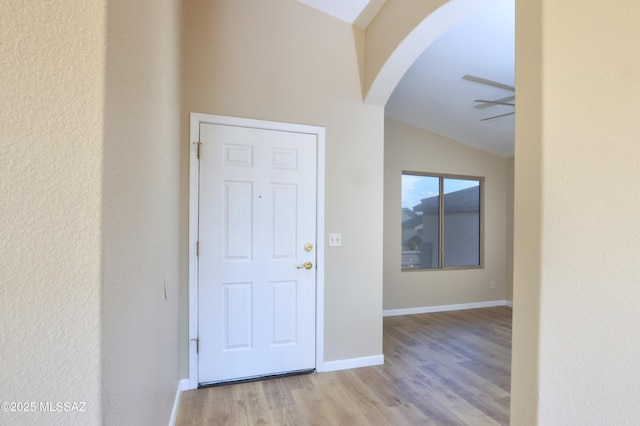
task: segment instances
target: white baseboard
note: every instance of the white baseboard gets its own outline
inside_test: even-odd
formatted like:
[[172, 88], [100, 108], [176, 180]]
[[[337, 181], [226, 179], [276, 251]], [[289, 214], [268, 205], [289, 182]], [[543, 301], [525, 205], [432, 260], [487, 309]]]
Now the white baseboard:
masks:
[[317, 368], [317, 372], [325, 372], [357, 368], [384, 364], [384, 355], [380, 355], [340, 360], [324, 362], [321, 368]]
[[383, 310], [383, 317], [391, 316], [410, 315], [412, 314], [429, 313], [451, 311], [491, 307], [502, 306], [512, 306], [512, 302], [505, 300], [496, 300], [494, 301], [478, 302], [462, 304], [446, 305], [399, 309]]
[[176, 421], [179, 408], [182, 391], [188, 389], [188, 379], [184, 379], [179, 381], [178, 386], [176, 393], [169, 423], [169, 426], [175, 426]]

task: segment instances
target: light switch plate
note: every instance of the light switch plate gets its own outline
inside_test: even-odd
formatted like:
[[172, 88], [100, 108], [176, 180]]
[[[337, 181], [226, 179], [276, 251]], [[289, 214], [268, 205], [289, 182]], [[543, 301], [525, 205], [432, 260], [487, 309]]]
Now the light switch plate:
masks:
[[342, 246], [342, 242], [341, 233], [329, 233], [329, 246], [331, 247], [335, 247]]

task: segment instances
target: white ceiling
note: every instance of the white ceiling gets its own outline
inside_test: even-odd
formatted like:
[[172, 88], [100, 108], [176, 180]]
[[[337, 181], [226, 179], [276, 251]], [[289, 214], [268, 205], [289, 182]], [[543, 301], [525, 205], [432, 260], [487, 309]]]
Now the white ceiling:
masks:
[[[482, 104], [472, 102], [477, 99], [496, 100], [515, 95], [511, 91], [463, 79], [466, 74], [514, 87], [515, 39], [515, 0], [496, 0], [496, 2], [460, 21], [431, 44], [409, 69], [396, 88], [386, 105], [385, 114], [389, 117], [504, 157], [511, 157], [514, 153], [514, 114], [486, 121], [481, 119], [515, 111], [514, 107], [498, 105], [482, 108], [476, 108]], [[358, 16], [367, 14], [367, 22], [372, 18], [372, 8], [376, 14], [384, 0], [359, 0], [297, 0], [345, 21], [367, 26]]]
[[300, 2], [344, 21], [361, 27], [366, 28], [385, 2], [385, 0], [297, 0]]
[[514, 0], [499, 0], [490, 6], [462, 20], [436, 40], [416, 61], [401, 80], [386, 105], [385, 114], [392, 118], [504, 157], [512, 157], [514, 152], [514, 115], [486, 121], [480, 119], [514, 111], [514, 107], [498, 105], [480, 109], [474, 107], [481, 104], [472, 102], [477, 99], [496, 100], [515, 95], [511, 91], [469, 81], [461, 78], [468, 74], [508, 85], [514, 87], [515, 37]]

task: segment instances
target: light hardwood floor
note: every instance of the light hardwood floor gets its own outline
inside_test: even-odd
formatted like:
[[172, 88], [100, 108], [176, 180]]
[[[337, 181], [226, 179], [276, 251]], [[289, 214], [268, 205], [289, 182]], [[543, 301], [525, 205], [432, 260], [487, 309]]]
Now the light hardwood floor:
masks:
[[384, 318], [384, 365], [357, 369], [289, 377], [188, 391], [183, 393], [177, 421], [177, 426], [198, 425], [346, 425], [509, 425], [511, 342], [511, 307], [497, 307], [470, 310]]

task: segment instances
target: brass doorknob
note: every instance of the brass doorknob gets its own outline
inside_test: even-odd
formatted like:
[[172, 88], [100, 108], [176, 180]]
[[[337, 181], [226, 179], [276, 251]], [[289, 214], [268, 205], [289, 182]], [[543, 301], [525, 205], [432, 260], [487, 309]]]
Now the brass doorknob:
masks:
[[313, 265], [312, 262], [308, 261], [301, 265], [296, 266], [297, 269], [304, 269], [308, 270], [312, 269]]

